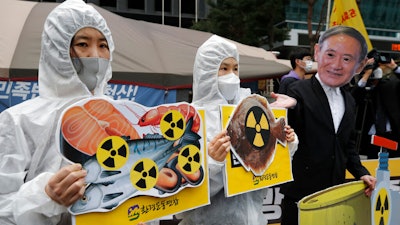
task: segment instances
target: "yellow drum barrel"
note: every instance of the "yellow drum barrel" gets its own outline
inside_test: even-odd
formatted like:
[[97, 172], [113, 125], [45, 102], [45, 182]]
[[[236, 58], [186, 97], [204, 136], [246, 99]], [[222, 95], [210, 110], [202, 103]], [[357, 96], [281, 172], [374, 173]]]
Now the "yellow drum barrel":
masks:
[[357, 225], [371, 225], [371, 206], [370, 199], [364, 195], [365, 184], [361, 181], [355, 181], [331, 187], [308, 196], [304, 197], [298, 204], [299, 210], [299, 225], [336, 225], [340, 224]]

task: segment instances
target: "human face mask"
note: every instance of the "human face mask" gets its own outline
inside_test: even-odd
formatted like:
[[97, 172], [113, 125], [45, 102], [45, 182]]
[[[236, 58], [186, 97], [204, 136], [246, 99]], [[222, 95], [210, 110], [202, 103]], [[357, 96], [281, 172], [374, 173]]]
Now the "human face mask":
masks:
[[218, 87], [220, 92], [224, 97], [227, 101], [233, 100], [236, 95], [237, 94], [240, 87], [240, 80], [238, 76], [233, 73], [231, 73], [226, 75], [220, 76], [218, 78]]
[[307, 73], [311, 71], [312, 69], [313, 63], [314, 62], [310, 60], [306, 60], [304, 61], [306, 65], [305, 65], [304, 69], [306, 73], [307, 71]]
[[72, 58], [72, 62], [77, 72], [78, 76], [82, 82], [86, 85], [89, 90], [92, 91], [94, 90], [97, 84], [97, 82], [103, 80], [110, 62], [110, 61], [104, 58], [90, 57], [83, 57], [81, 58]]

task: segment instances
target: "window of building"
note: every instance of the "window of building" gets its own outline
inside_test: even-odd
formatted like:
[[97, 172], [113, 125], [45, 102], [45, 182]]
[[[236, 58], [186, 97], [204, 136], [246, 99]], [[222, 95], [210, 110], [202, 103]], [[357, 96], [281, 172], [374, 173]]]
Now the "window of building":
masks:
[[116, 0], [100, 0], [99, 2], [99, 6], [104, 7], [102, 6], [109, 7], [116, 7]]
[[128, 8], [133, 9], [145, 10], [145, 0], [136, 0], [132, 1], [133, 0], [129, 1], [128, 2]]
[[157, 0], [155, 2], [155, 11], [162, 11], [162, 2], [164, 1], [164, 11], [167, 12], [171, 12], [171, 0]]
[[181, 12], [187, 14], [195, 14], [196, 0], [181, 0]]

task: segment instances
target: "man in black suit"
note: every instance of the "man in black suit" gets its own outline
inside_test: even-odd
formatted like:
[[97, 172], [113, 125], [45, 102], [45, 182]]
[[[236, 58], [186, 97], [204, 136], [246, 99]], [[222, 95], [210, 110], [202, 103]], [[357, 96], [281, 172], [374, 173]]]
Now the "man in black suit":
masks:
[[345, 172], [347, 168], [355, 178], [363, 180], [368, 186], [365, 191], [366, 196], [370, 196], [372, 191], [375, 187], [376, 180], [361, 163], [359, 156], [355, 148], [355, 101], [349, 92], [343, 88], [352, 78], [354, 74], [361, 72], [366, 61], [367, 47], [365, 40], [361, 34], [353, 28], [344, 26], [336, 26], [324, 32], [315, 48], [314, 57], [318, 64], [318, 73], [310, 79], [295, 82], [288, 88], [288, 97], [272, 93], [272, 97], [277, 98], [277, 102], [272, 106], [285, 106], [282, 104], [290, 98], [295, 102], [288, 111], [288, 120], [298, 135], [299, 141], [298, 149], [292, 160], [292, 169], [294, 181], [285, 184], [281, 187], [281, 191], [285, 196], [282, 203], [282, 225], [298, 225], [298, 210], [297, 203], [304, 197], [316, 192], [345, 182]]

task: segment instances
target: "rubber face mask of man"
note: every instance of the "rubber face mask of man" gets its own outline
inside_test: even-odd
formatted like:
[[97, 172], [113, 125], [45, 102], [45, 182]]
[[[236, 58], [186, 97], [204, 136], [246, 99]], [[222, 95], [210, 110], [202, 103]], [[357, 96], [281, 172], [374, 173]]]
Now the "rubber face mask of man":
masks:
[[87, 27], [82, 29], [78, 31], [72, 41], [71, 48], [71, 54], [72, 62], [80, 80], [85, 84], [90, 91], [93, 91], [96, 87], [98, 82], [103, 80], [110, 62], [109, 59], [110, 55], [107, 42], [103, 34], [96, 29]]
[[238, 65], [237, 60], [234, 58], [228, 58], [224, 60], [223, 60], [220, 66], [218, 73], [218, 87], [220, 92], [224, 98], [228, 101], [229, 101], [233, 100], [238, 93], [239, 92], [240, 84]]

